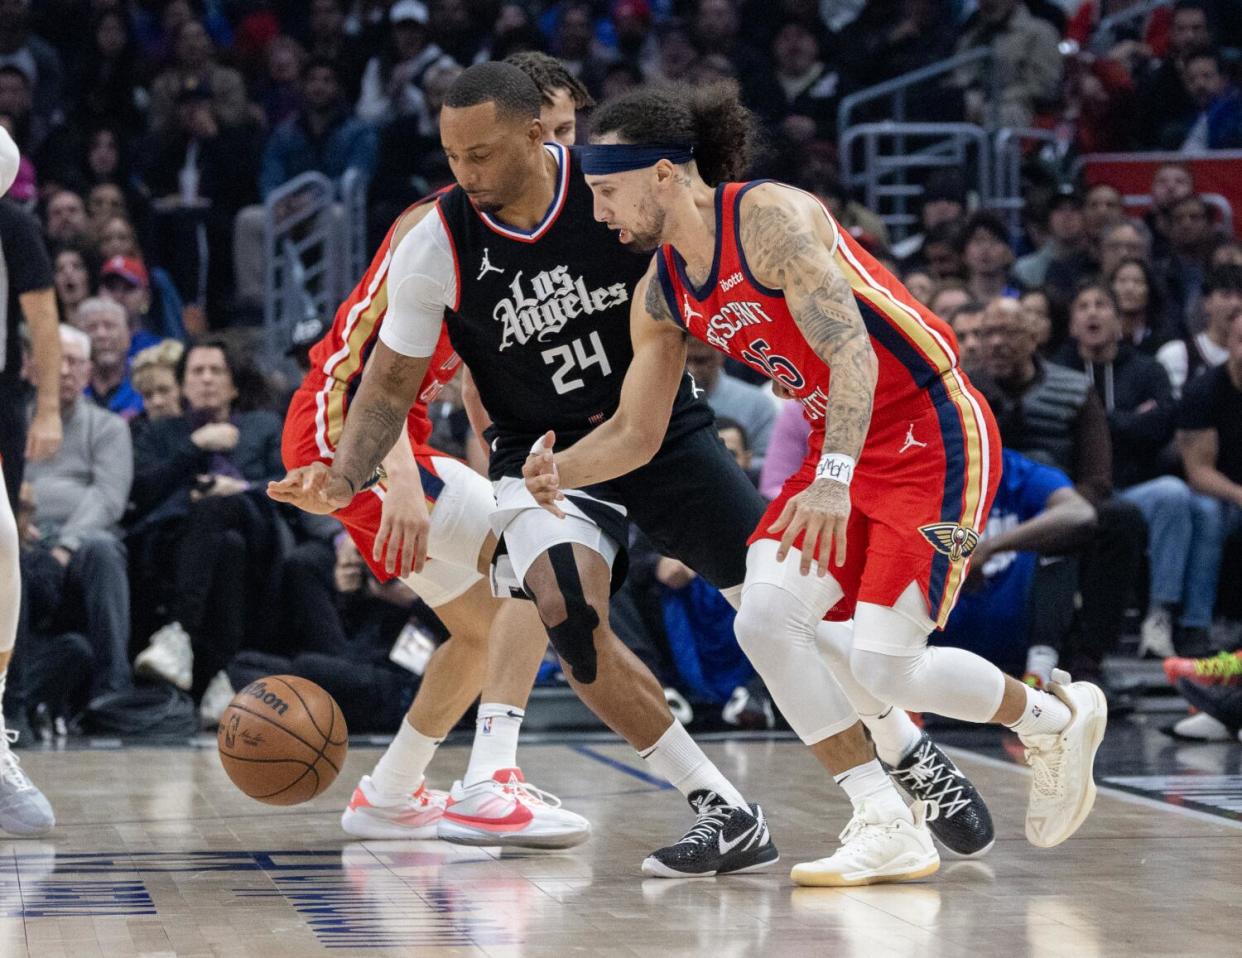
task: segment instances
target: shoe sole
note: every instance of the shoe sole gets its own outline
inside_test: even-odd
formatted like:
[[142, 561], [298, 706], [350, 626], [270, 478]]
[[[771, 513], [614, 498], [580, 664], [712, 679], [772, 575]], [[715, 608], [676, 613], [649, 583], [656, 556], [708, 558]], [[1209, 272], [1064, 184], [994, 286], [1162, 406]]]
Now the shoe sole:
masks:
[[932, 832], [931, 834], [939, 847], [945, 851], [948, 855], [956, 860], [969, 860], [981, 858], [989, 853], [995, 844], [995, 837], [988, 841], [988, 843], [978, 850], [971, 852], [961, 852], [951, 847]]
[[1098, 709], [1096, 716], [1089, 721], [1084, 738], [1084, 750], [1089, 755], [1087, 785], [1084, 796], [1070, 821], [1070, 825], [1061, 836], [1052, 841], [1033, 837], [1028, 826], [1026, 833], [1029, 842], [1036, 847], [1047, 848], [1055, 847], [1072, 837], [1085, 821], [1092, 809], [1097, 796], [1097, 788], [1094, 781], [1094, 767], [1095, 757], [1104, 735], [1107, 724], [1108, 714], [1107, 702], [1102, 691], [1098, 686], [1090, 685], [1091, 694]]
[[347, 809], [341, 819], [341, 827], [344, 832], [352, 837], [367, 840], [433, 840], [437, 838], [438, 822], [414, 828], [387, 823], [377, 818]]
[[473, 847], [512, 847], [544, 850], [573, 848], [585, 842], [590, 838], [591, 830], [544, 834], [513, 832], [490, 832], [458, 824], [442, 818], [434, 836], [448, 843]]
[[764, 859], [742, 867], [722, 871], [714, 870], [707, 872], [684, 872], [673, 869], [651, 856], [644, 860], [641, 867], [642, 874], [646, 877], [664, 879], [681, 879], [710, 878], [758, 871], [779, 862], [780, 858], [779, 852], [774, 849], [773, 857]]
[[192, 680], [184, 682], [165, 673], [148, 661], [143, 661], [141, 655], [134, 660], [134, 675], [150, 678], [156, 678], [169, 683], [181, 690], [187, 692], [191, 689]]
[[853, 887], [877, 884], [912, 882], [928, 877], [936, 873], [940, 867], [940, 860], [937, 855], [933, 860], [914, 868], [892, 873], [878, 873], [859, 876], [846, 876], [838, 873], [801, 871], [802, 866], [795, 866], [791, 871], [791, 880], [796, 884], [803, 887]]

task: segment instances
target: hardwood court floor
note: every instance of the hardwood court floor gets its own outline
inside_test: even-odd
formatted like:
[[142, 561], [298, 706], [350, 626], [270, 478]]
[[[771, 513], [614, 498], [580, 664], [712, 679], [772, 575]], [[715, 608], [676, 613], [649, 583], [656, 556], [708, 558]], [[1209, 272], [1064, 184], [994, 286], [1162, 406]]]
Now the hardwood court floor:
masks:
[[[370, 769], [379, 750], [355, 745], [340, 780], [318, 801], [289, 810], [261, 806], [236, 793], [218, 766], [213, 747], [23, 752], [23, 763], [52, 799], [60, 824], [48, 839], [0, 842], [0, 955], [66, 956], [398, 956], [659, 956], [867, 958], [882, 956], [1048, 956], [1239, 955], [1241, 825], [1229, 811], [1242, 787], [1235, 744], [1174, 751], [1154, 733], [1122, 729], [1107, 746], [1119, 785], [1135, 794], [1102, 789], [1093, 817], [1074, 840], [1049, 852], [1031, 848], [1021, 834], [1027, 779], [997, 736], [971, 739], [974, 747], [953, 753], [988, 798], [999, 830], [995, 848], [983, 861], [944, 861], [940, 873], [921, 884], [844, 890], [796, 889], [787, 879], [790, 864], [826, 853], [846, 819], [846, 803], [793, 740], [712, 741], [707, 751], [746, 792], [765, 804], [783, 859], [766, 874], [693, 881], [643, 880], [637, 868], [647, 851], [680, 835], [691, 819], [678, 794], [647, 777], [633, 753], [613, 740], [595, 738], [523, 746], [526, 776], [593, 820], [596, 833], [584, 847], [564, 853], [503, 853], [437, 843], [351, 843], [338, 829], [337, 816], [358, 775]], [[465, 747], [445, 747], [433, 767], [432, 784], [445, 786], [465, 766]], [[1181, 807], [1136, 794], [1165, 795]]]

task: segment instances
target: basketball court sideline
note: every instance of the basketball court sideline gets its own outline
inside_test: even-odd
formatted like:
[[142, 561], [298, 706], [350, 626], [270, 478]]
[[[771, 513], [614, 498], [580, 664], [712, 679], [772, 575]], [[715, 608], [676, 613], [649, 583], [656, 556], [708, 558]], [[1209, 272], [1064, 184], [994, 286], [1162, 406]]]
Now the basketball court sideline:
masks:
[[[706, 880], [644, 880], [637, 869], [645, 853], [683, 832], [690, 816], [678, 793], [645, 772], [627, 747], [603, 735], [525, 742], [520, 754], [527, 775], [593, 821], [595, 832], [586, 846], [559, 854], [463, 848], [437, 842], [352, 842], [338, 829], [338, 816], [355, 782], [377, 758], [373, 740], [355, 742], [340, 778], [325, 794], [305, 805], [281, 809], [250, 801], [233, 787], [219, 767], [214, 738], [175, 748], [130, 747], [23, 753], [23, 761], [58, 809], [58, 828], [45, 840], [9, 840], [0, 846], [0, 954], [73, 958], [141, 956], [517, 956], [521, 955], [666, 956], [1008, 956], [1235, 955], [1237, 929], [1223, 917], [1237, 905], [1237, 863], [1242, 854], [1237, 745], [1177, 747], [1148, 729], [1122, 725], [1106, 741], [1098, 773], [1102, 788], [1094, 813], [1077, 837], [1051, 851], [1032, 849], [1021, 834], [1028, 773], [1014, 762], [1012, 739], [969, 732], [937, 733], [989, 800], [999, 833], [995, 848], [982, 861], [944, 860], [939, 874], [920, 884], [842, 890], [795, 888], [787, 878], [792, 863], [825, 854], [848, 819], [848, 805], [793, 739], [766, 736], [708, 742], [707, 752], [768, 814], [783, 860], [765, 873]], [[465, 747], [445, 746], [432, 767], [431, 784], [445, 788], [465, 764]]]

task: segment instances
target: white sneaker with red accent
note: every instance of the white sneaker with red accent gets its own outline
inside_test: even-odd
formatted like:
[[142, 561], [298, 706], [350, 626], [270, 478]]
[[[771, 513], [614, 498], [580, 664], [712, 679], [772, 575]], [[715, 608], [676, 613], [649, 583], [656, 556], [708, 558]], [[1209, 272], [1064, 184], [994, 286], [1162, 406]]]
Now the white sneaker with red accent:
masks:
[[389, 839], [436, 839], [437, 827], [448, 799], [448, 792], [428, 789], [425, 783], [405, 799], [395, 804], [387, 804], [380, 799], [369, 776], [362, 777], [341, 819], [341, 826], [347, 834], [359, 838], [376, 840]]
[[465, 787], [460, 781], [454, 784], [438, 828], [438, 838], [452, 843], [475, 846], [506, 846], [549, 849], [570, 848], [583, 842], [590, 836], [591, 826], [585, 818], [562, 808], [558, 798], [526, 782], [519, 768], [509, 768], [496, 771], [492, 778]]

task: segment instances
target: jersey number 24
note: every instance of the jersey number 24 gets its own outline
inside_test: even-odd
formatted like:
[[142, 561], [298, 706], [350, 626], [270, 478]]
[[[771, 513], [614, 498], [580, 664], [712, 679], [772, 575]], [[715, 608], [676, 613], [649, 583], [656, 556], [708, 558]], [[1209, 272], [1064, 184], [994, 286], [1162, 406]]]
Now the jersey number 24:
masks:
[[543, 351], [541, 356], [546, 365], [559, 365], [551, 378], [557, 393], [562, 395], [585, 386], [584, 380], [580, 378], [568, 378], [576, 371], [584, 371], [592, 366], [599, 366], [603, 377], [611, 374], [611, 366], [604, 350], [598, 331], [592, 331], [588, 337], [575, 339], [570, 344], [562, 344]]

